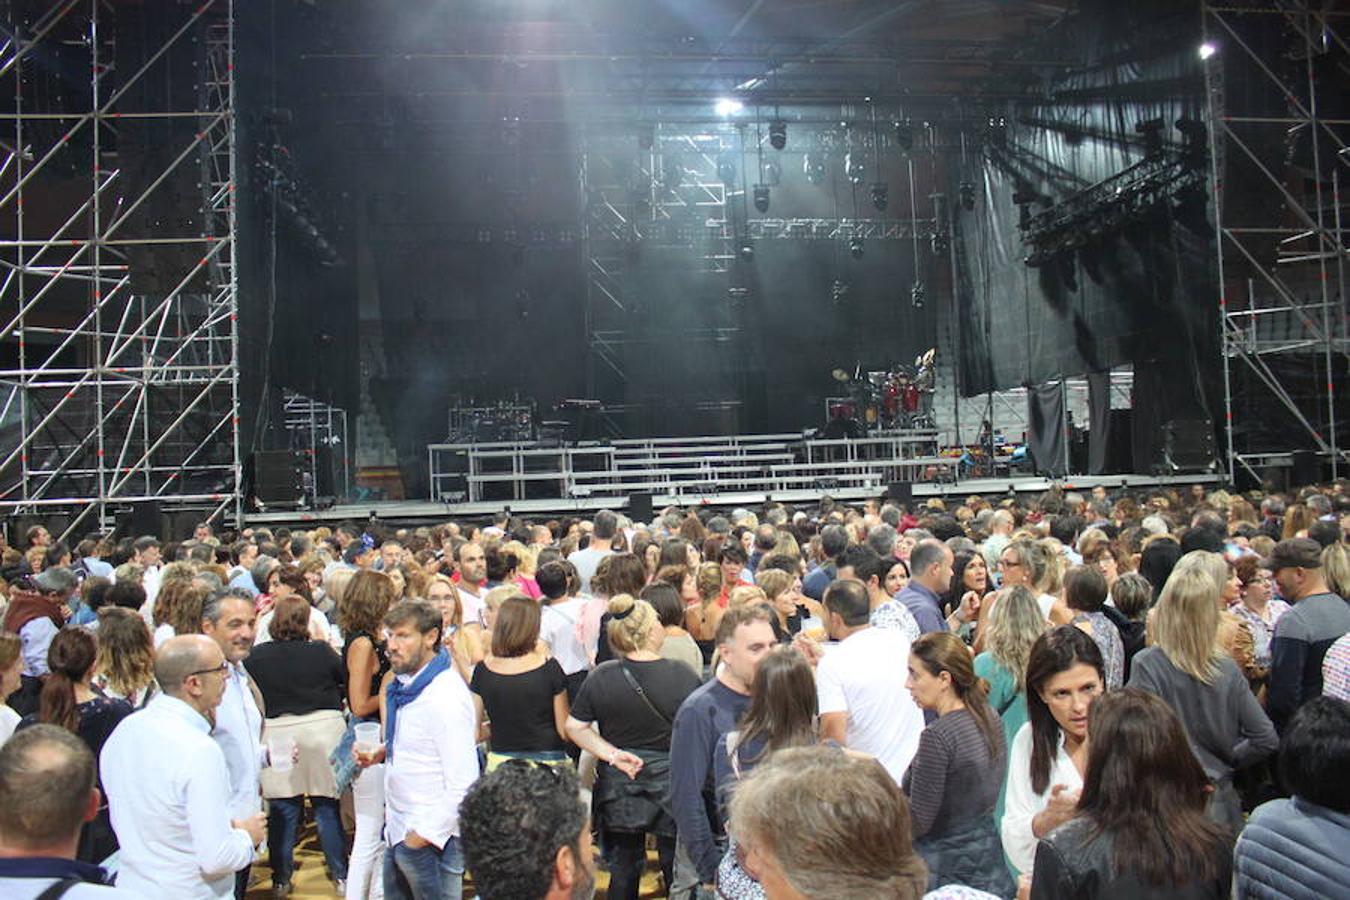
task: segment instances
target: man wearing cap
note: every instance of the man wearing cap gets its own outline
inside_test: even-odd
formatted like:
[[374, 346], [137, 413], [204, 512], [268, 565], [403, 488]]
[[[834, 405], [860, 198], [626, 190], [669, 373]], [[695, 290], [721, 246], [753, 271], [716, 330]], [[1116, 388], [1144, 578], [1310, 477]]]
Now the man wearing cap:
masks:
[[23, 674], [35, 678], [48, 674], [48, 650], [52, 640], [69, 615], [68, 600], [78, 586], [78, 580], [72, 571], [65, 567], [51, 567], [31, 579], [32, 591], [17, 586], [10, 591], [10, 601], [4, 617], [3, 630], [20, 635], [23, 661]]
[[1350, 605], [1328, 588], [1321, 564], [1321, 547], [1316, 541], [1306, 538], [1294, 538], [1278, 542], [1266, 563], [1280, 589], [1283, 599], [1295, 605], [1277, 621], [1271, 645], [1272, 660], [1266, 710], [1278, 728], [1282, 728], [1302, 703], [1323, 693], [1322, 662], [1331, 645], [1350, 630]]

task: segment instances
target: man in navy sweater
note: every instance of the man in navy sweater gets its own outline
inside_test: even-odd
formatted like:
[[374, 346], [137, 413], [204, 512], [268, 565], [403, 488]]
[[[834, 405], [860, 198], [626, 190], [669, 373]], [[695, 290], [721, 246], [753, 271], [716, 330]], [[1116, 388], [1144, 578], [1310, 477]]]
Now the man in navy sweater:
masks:
[[754, 604], [727, 610], [715, 634], [721, 662], [716, 676], [687, 697], [674, 718], [670, 755], [672, 803], [678, 838], [675, 871], [669, 896], [683, 900], [694, 895], [700, 884], [711, 890], [723, 851], [714, 795], [713, 756], [720, 736], [734, 729], [749, 705], [751, 688], [759, 662], [776, 644], [767, 605]]

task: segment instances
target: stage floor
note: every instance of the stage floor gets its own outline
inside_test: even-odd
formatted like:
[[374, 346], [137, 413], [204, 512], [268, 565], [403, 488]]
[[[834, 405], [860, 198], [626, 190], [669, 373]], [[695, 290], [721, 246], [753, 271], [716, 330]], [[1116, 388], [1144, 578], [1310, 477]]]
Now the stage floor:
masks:
[[[247, 525], [273, 524], [310, 526], [376, 519], [399, 524], [429, 524], [454, 519], [485, 518], [506, 508], [519, 515], [535, 519], [582, 515], [606, 508], [617, 510], [627, 509], [627, 501], [612, 497], [522, 500], [447, 504], [428, 501], [389, 501], [339, 505], [319, 511], [269, 510], [245, 514]], [[917, 501], [933, 497], [962, 498], [973, 495], [995, 495], [1039, 493], [1058, 485], [1067, 490], [1087, 491], [1099, 485], [1112, 489], [1127, 487], [1139, 489], [1167, 485], [1218, 484], [1224, 480], [1223, 474], [1193, 473], [1168, 476], [1129, 474], [1125, 475], [1075, 476], [1061, 479], [1033, 476], [965, 479], [953, 482], [912, 482], [913, 495]], [[757, 507], [770, 499], [789, 504], [812, 504], [825, 494], [839, 500], [858, 502], [885, 493], [876, 489], [842, 487], [828, 492], [815, 489], [782, 491], [769, 494], [757, 492], [682, 493], [678, 495], [653, 495], [651, 500], [654, 511], [669, 506]]]

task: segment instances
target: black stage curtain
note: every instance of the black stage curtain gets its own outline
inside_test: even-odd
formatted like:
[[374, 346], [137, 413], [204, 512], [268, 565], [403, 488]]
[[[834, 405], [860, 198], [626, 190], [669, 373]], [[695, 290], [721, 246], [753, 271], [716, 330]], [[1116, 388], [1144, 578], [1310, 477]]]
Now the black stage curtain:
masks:
[[[1014, 192], [1038, 198], [1026, 207], [1031, 216], [1143, 160], [1146, 149], [1136, 124], [1162, 118], [1166, 153], [1177, 155], [1185, 142], [1174, 124], [1179, 118], [1204, 119], [1204, 79], [1198, 54], [1200, 16], [1193, 5], [1157, 1], [1123, 4], [1092, 0], [1046, 35], [1044, 47], [1082, 46], [1089, 64], [1068, 74], [1046, 74], [1042, 101], [1009, 106], [1005, 126], [986, 135], [982, 155], [960, 177], [978, 186], [977, 209], [963, 215], [959, 230], [970, 289], [959, 294], [964, 327], [961, 358], [962, 393], [969, 396], [1132, 364], [1153, 370], [1143, 380], [1165, 382], [1167, 391], [1135, 393], [1138, 404], [1160, 406], [1134, 421], [1166, 422], [1179, 407], [1209, 416], [1223, 404], [1219, 386], [1218, 294], [1213, 231], [1207, 219], [1207, 197], [1187, 204], [1164, 199], [1145, 216], [1110, 228], [1077, 250], [1067, 251], [1035, 269], [1027, 265]], [[1094, 467], [1104, 464], [1104, 451], [1094, 454]], [[1146, 438], [1136, 425], [1136, 446]]]
[[1066, 414], [1064, 385], [1060, 380], [1029, 387], [1027, 392], [1028, 402], [1028, 444], [1037, 472], [1056, 477], [1068, 474], [1066, 454]]

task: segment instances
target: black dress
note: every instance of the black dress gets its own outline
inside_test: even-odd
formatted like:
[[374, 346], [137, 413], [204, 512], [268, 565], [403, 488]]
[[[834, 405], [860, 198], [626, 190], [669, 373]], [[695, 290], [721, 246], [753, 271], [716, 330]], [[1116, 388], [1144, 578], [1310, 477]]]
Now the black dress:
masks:
[[[77, 734], [87, 745], [97, 761], [104, 744], [121, 721], [134, 710], [126, 700], [98, 696], [76, 706]], [[98, 864], [118, 849], [118, 843], [110, 822], [108, 808], [100, 777], [99, 786], [103, 801], [96, 818], [82, 826], [77, 857], [80, 861]], [[31, 713], [20, 722], [19, 729], [39, 723], [38, 713]]]

